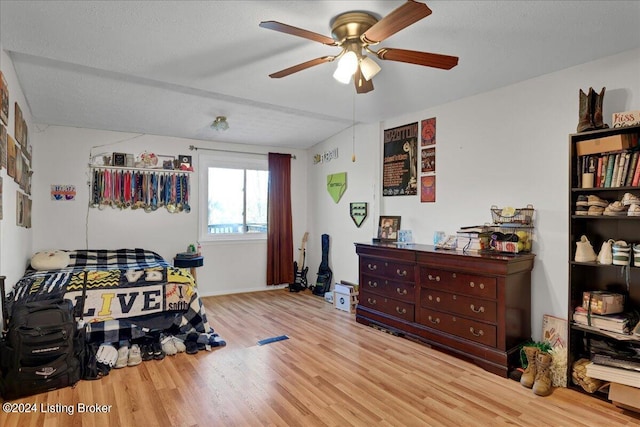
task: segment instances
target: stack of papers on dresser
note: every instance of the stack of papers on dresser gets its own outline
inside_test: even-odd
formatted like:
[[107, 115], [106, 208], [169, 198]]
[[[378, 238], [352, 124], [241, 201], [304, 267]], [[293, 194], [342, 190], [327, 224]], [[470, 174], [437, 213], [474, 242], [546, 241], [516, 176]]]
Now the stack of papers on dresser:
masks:
[[456, 249], [460, 251], [478, 252], [485, 249], [489, 249], [488, 244], [488, 235], [489, 231], [488, 227], [482, 226], [470, 226], [466, 227], [461, 227], [456, 233], [457, 242]]

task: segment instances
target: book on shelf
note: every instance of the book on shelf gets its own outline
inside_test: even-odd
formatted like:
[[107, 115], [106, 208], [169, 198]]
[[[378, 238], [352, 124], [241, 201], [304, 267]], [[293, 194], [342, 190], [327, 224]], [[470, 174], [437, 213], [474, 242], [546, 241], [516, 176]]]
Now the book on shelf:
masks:
[[596, 353], [592, 355], [591, 360], [594, 363], [598, 365], [608, 366], [640, 372], [640, 359], [634, 360], [630, 358], [622, 358], [610, 355]]
[[639, 158], [637, 163], [632, 182], [631, 186], [638, 186], [640, 179], [640, 158]]
[[602, 174], [603, 160], [603, 156], [598, 156], [597, 160], [597, 164], [594, 182], [594, 187], [601, 187], [600, 183]]
[[634, 387], [640, 387], [640, 371], [630, 370], [616, 367], [601, 365], [592, 362], [586, 365], [586, 373], [588, 377], [594, 378], [606, 381], [618, 383]]
[[608, 155], [603, 155], [601, 156], [602, 162], [602, 169], [598, 187], [605, 187], [606, 174], [608, 163]]
[[617, 187], [618, 177], [620, 169], [621, 156], [620, 153], [616, 153], [614, 159], [614, 164], [612, 173], [612, 177], [610, 185], [610, 187], [614, 188]]
[[588, 314], [582, 307], [578, 307], [573, 314], [573, 321], [578, 324], [591, 326], [613, 332], [624, 334], [630, 334], [632, 326], [629, 322], [632, 316], [625, 313], [605, 315]]
[[607, 170], [606, 172], [605, 183], [604, 187], [611, 187], [611, 183], [613, 175], [613, 172], [615, 164], [615, 154], [609, 154], [608, 157]]
[[634, 151], [631, 155], [628, 172], [627, 171], [626, 180], [624, 186], [631, 186], [633, 181], [633, 177], [635, 172], [636, 166], [637, 168], [638, 157], [640, 154], [640, 152], [636, 151]]

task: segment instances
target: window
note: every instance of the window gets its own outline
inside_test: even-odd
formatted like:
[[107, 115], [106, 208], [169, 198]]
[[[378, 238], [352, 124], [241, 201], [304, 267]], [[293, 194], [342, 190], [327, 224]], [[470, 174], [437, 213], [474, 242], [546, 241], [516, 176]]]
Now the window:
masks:
[[201, 230], [201, 240], [228, 240], [265, 239], [267, 230], [267, 198], [268, 182], [267, 159], [261, 156], [252, 155], [242, 156], [237, 154], [233, 156], [216, 155], [212, 156], [201, 156], [200, 163], [200, 175], [202, 184], [201, 199], [203, 208]]

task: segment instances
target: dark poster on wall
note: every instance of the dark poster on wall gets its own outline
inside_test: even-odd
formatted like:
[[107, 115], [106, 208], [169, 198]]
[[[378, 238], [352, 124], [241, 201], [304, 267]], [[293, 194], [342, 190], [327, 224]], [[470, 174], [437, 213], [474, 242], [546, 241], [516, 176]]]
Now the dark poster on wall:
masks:
[[418, 132], [418, 122], [390, 129], [384, 130], [384, 148], [383, 171], [383, 196], [417, 195], [417, 158]]

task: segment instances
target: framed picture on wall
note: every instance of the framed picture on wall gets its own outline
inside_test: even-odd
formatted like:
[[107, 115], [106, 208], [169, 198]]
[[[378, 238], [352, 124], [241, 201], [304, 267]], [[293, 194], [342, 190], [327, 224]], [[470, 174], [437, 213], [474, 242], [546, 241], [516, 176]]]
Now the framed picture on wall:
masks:
[[400, 229], [401, 217], [399, 216], [380, 216], [379, 221], [378, 233], [378, 237], [381, 241], [390, 242], [394, 242], [398, 240], [398, 230]]
[[9, 123], [8, 119], [9, 115], [9, 95], [7, 83], [5, 78], [2, 72], [0, 70], [0, 120], [4, 125], [8, 125]]
[[0, 124], [0, 169], [6, 168], [7, 164], [7, 131], [6, 127]]
[[122, 167], [126, 166], [126, 153], [115, 153], [115, 151], [112, 155], [112, 165], [114, 166], [118, 166]]

